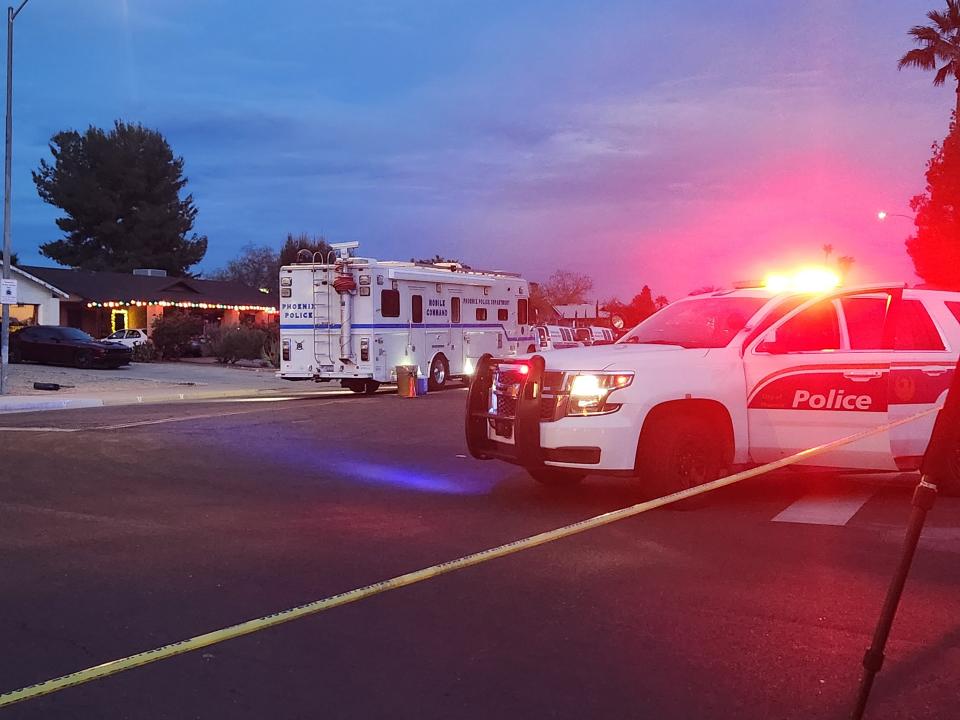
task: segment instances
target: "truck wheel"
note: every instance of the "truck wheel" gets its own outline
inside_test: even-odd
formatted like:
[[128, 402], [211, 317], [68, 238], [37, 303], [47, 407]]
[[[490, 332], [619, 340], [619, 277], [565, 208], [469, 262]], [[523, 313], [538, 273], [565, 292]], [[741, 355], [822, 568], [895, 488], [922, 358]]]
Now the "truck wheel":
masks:
[[355, 393], [362, 394], [372, 395], [378, 390], [380, 383], [374, 380], [368, 379], [345, 379], [341, 381], [341, 385]]
[[951, 457], [950, 470], [950, 478], [942, 481], [938, 484], [938, 490], [941, 495], [952, 497], [960, 497], [960, 444], [955, 448]]
[[443, 389], [449, 376], [449, 367], [446, 359], [442, 354], [438, 354], [432, 361], [428, 381], [428, 389], [431, 391], [437, 391]]
[[587, 473], [573, 470], [566, 470], [548, 466], [527, 468], [527, 471], [531, 476], [535, 480], [543, 485], [553, 487], [568, 487], [578, 484], [585, 478]]
[[723, 470], [724, 452], [711, 424], [703, 419], [687, 415], [669, 415], [658, 420], [653, 427], [644, 428], [639, 441], [636, 467], [639, 480], [651, 497], [658, 497], [694, 487], [717, 479]]

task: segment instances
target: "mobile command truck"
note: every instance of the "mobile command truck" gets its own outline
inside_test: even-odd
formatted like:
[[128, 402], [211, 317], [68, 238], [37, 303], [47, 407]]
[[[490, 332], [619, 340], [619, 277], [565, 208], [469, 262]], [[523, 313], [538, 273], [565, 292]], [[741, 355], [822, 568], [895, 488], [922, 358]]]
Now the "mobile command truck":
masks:
[[431, 390], [441, 389], [453, 378], [469, 376], [484, 353], [508, 357], [536, 351], [536, 338], [531, 324], [528, 283], [516, 274], [470, 270], [456, 263], [430, 264], [378, 260], [353, 256], [357, 243], [333, 244], [335, 256], [284, 266], [280, 272], [281, 378], [293, 380], [337, 381], [356, 393], [374, 393], [381, 383], [396, 382], [396, 366], [412, 366], [420, 377], [426, 375]]
[[[526, 467], [535, 479], [548, 484], [575, 483], [591, 472], [634, 476], [654, 496], [676, 491], [715, 479], [728, 468], [766, 463], [936, 408], [946, 398], [960, 353], [960, 293], [889, 285], [853, 288], [824, 293], [776, 292], [763, 288], [746, 288], [683, 299], [660, 310], [612, 345], [550, 352], [516, 359], [483, 358], [472, 383], [466, 421], [468, 445], [474, 457], [503, 460]], [[918, 469], [933, 429], [933, 413], [806, 460], [801, 463], [851, 471], [910, 471]], [[960, 447], [953, 449], [953, 478], [939, 487], [945, 493], [960, 494]]]

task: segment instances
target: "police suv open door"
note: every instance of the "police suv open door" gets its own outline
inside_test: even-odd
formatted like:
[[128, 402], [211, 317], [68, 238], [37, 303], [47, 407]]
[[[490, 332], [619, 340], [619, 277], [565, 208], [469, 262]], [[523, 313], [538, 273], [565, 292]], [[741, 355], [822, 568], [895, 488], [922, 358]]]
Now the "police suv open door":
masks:
[[[885, 424], [888, 419], [888, 386], [893, 344], [892, 322], [901, 300], [902, 288], [885, 287], [853, 289], [811, 299], [785, 315], [746, 347], [743, 360], [746, 377], [750, 455], [754, 462], [767, 462]], [[891, 454], [889, 433], [882, 433], [809, 460], [808, 465], [895, 470]]]

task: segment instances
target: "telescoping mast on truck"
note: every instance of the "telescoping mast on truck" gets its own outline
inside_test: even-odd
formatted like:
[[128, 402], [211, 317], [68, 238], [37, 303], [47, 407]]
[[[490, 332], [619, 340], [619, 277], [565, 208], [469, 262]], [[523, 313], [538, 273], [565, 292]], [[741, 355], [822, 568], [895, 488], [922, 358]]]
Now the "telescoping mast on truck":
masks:
[[516, 274], [469, 270], [456, 263], [422, 264], [354, 257], [358, 242], [334, 244], [331, 254], [280, 268], [281, 378], [291, 380], [339, 381], [353, 392], [374, 393], [381, 383], [396, 382], [396, 366], [413, 366], [419, 375], [428, 376], [430, 389], [440, 389], [452, 378], [471, 375], [482, 354], [512, 355], [534, 352], [537, 342], [531, 324], [528, 283]]

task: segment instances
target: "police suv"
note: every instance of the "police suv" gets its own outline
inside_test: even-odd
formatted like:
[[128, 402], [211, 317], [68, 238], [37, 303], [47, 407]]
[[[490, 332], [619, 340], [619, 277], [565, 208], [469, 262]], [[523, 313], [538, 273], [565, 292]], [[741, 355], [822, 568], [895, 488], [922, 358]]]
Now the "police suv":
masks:
[[[483, 358], [471, 385], [466, 418], [468, 447], [475, 458], [503, 460], [524, 466], [536, 480], [551, 485], [575, 483], [590, 473], [635, 475], [651, 494], [664, 494], [712, 480], [731, 467], [762, 464], [933, 408], [945, 398], [960, 352], [960, 293], [886, 285], [855, 288], [816, 294], [746, 288], [691, 297], [666, 306], [612, 345], [544, 352], [519, 359]], [[858, 471], [916, 471], [931, 435], [935, 415], [931, 414], [810, 459], [808, 465]], [[960, 448], [954, 455], [954, 481], [941, 490], [960, 494]]]

